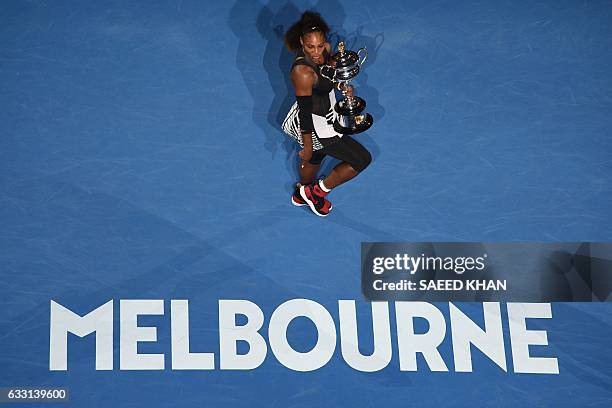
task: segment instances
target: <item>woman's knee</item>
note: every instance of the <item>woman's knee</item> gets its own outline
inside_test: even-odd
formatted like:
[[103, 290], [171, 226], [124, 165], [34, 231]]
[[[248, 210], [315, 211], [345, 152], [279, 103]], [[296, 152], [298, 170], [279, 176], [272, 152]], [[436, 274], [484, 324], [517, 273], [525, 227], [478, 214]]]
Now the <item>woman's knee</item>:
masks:
[[370, 164], [372, 160], [372, 157], [369, 151], [364, 148], [360, 153], [354, 163], [352, 163], [352, 167], [359, 173], [366, 169]]
[[365, 164], [364, 169], [370, 165], [372, 161], [372, 157], [371, 153], [367, 150], [365, 150], [365, 158], [364, 156]]

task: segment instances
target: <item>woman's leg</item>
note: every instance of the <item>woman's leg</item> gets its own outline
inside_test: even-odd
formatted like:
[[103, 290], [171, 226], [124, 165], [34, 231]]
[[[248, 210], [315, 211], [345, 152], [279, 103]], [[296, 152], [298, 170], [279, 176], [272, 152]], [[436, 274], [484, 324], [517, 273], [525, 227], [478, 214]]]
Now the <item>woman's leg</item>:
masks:
[[[316, 175], [320, 167], [322, 161], [325, 156], [324, 149], [313, 152], [313, 155], [310, 161], [306, 162], [302, 160], [299, 166], [300, 182], [297, 187], [296, 191], [292, 197], [293, 204], [297, 206], [306, 205], [310, 206], [313, 212], [320, 216], [327, 216], [332, 208], [332, 204], [323, 197], [313, 197], [311, 193], [311, 186], [315, 184]], [[307, 189], [309, 193], [305, 193]]]
[[300, 178], [300, 185], [308, 185], [312, 183], [320, 167], [320, 162], [317, 164], [312, 164], [305, 161], [301, 161], [298, 167]]
[[336, 142], [324, 147], [320, 152], [338, 159], [342, 162], [335, 167], [328, 177], [316, 183], [309, 185], [304, 185], [300, 187], [300, 195], [305, 203], [308, 204], [312, 211], [319, 216], [324, 216], [328, 215], [332, 205], [325, 198], [332, 189], [353, 178], [367, 167], [370, 163], [372, 158], [369, 152], [359, 143], [349, 136], [345, 136]]
[[356, 176], [370, 164], [372, 159], [371, 155], [365, 147], [348, 135], [345, 135], [337, 142], [324, 148], [325, 153], [341, 161], [323, 181], [325, 187], [330, 190], [348, 181]]
[[300, 177], [300, 185], [308, 185], [312, 183], [315, 179], [317, 173], [324, 158], [326, 154], [321, 150], [314, 151], [310, 160], [306, 161], [301, 160], [298, 166], [298, 170]]

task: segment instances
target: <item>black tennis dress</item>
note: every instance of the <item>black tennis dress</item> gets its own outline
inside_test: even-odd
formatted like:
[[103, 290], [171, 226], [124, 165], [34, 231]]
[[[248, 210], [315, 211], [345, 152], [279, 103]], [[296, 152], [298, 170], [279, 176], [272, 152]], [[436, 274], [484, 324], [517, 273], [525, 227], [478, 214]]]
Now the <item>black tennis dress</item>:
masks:
[[[320, 150], [325, 146], [338, 140], [342, 136], [332, 128], [337, 115], [334, 109], [336, 103], [336, 99], [333, 82], [320, 74], [321, 67], [308, 60], [301, 50], [296, 57], [292, 69], [297, 65], [305, 65], [311, 67], [317, 76], [317, 80], [312, 90], [312, 101], [313, 105], [312, 114], [312, 119], [314, 127], [313, 138], [313, 151]], [[300, 131], [299, 112], [298, 102], [294, 103], [282, 124], [283, 131], [293, 138], [303, 147], [302, 135]], [[324, 56], [326, 61], [329, 55], [325, 50]]]

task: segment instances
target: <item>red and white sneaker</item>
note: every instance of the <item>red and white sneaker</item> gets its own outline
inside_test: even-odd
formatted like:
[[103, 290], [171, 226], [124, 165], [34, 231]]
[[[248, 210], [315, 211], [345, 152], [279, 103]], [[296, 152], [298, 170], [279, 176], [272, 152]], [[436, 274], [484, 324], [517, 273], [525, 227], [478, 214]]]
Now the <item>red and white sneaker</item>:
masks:
[[297, 182], [294, 192], [291, 197], [291, 201], [294, 206], [304, 206], [308, 205], [302, 198], [300, 194], [300, 190], [301, 184]]
[[[300, 187], [303, 186], [299, 183], [297, 183], [294, 192], [291, 197], [291, 201], [294, 206], [299, 206], [297, 207], [306, 206], [309, 204], [301, 197], [300, 192]], [[332, 203], [325, 199], [326, 204], [329, 209], [328, 211], [331, 211], [332, 207]]]
[[299, 191], [302, 199], [310, 208], [316, 215], [323, 217], [327, 216], [331, 210], [332, 206], [330, 202], [325, 198], [328, 193], [323, 191], [319, 186], [318, 183], [314, 183], [314, 184], [306, 186], [301, 186]]

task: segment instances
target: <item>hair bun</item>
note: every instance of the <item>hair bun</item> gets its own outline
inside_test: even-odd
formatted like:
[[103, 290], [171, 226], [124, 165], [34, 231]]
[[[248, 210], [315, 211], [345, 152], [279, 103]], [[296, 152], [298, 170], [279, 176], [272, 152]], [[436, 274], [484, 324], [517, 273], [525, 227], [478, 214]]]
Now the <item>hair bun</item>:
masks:
[[330, 29], [319, 13], [312, 11], [305, 11], [301, 16], [300, 20], [292, 25], [286, 33], [284, 38], [287, 48], [292, 51], [298, 50], [301, 47], [299, 38], [306, 34], [314, 32], [322, 32], [325, 36], [329, 33]]

